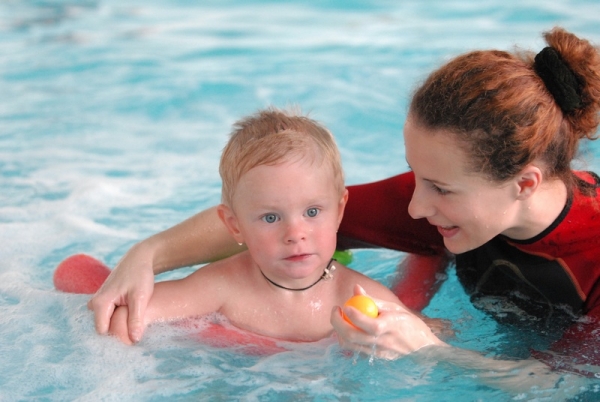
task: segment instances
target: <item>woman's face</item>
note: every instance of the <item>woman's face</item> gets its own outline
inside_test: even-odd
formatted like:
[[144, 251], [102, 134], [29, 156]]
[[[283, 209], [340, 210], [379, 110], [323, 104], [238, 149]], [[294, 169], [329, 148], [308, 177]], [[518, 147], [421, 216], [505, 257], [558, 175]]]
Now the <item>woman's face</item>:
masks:
[[414, 219], [425, 218], [438, 229], [448, 250], [456, 254], [463, 253], [478, 247], [514, 226], [518, 212], [517, 189], [513, 181], [501, 184], [489, 180], [480, 174], [468, 172], [467, 155], [460, 146], [453, 133], [445, 130], [432, 131], [422, 127], [409, 117], [404, 127], [404, 137], [407, 161], [415, 176], [415, 190], [409, 208], [409, 213]]

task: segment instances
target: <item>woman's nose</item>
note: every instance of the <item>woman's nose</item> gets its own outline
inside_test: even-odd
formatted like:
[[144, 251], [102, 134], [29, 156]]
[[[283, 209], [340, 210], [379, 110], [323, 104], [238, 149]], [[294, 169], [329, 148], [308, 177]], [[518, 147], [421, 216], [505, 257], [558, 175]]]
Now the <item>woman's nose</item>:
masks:
[[408, 208], [409, 215], [414, 219], [426, 218], [431, 216], [436, 212], [430, 201], [425, 190], [420, 185], [416, 185], [410, 202]]

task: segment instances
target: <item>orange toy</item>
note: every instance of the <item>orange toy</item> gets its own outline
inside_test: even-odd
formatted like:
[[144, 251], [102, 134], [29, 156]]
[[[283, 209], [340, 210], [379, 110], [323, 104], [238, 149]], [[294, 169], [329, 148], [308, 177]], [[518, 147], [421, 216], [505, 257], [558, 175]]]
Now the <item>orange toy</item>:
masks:
[[[379, 314], [377, 306], [373, 300], [369, 297], [364, 295], [356, 295], [347, 300], [344, 306], [350, 306], [358, 310], [369, 317], [376, 318]], [[351, 320], [343, 313], [343, 318], [348, 322], [352, 324]]]

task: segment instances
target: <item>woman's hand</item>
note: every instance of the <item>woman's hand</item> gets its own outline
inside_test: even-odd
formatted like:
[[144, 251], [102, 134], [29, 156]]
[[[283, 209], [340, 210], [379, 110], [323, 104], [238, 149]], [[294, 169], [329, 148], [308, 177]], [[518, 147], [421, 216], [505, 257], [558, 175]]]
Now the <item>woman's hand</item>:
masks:
[[[395, 359], [430, 345], [448, 346], [435, 336], [425, 322], [403, 305], [374, 299], [379, 309], [379, 316], [375, 318], [370, 318], [351, 307], [344, 307], [343, 311], [354, 324], [355, 326], [345, 321], [342, 316], [342, 309], [336, 306], [332, 311], [331, 322], [337, 334], [341, 347], [387, 359]], [[365, 294], [367, 293], [357, 284], [354, 290], [354, 294]]]
[[147, 305], [152, 295], [154, 286], [153, 255], [143, 243], [139, 243], [130, 249], [112, 271], [102, 286], [91, 299], [88, 303], [88, 308], [94, 312], [96, 331], [101, 334], [106, 334], [109, 329], [110, 320], [117, 306], [127, 306], [128, 311], [127, 326], [129, 337], [132, 342], [137, 342], [141, 339], [144, 329], [144, 317]]

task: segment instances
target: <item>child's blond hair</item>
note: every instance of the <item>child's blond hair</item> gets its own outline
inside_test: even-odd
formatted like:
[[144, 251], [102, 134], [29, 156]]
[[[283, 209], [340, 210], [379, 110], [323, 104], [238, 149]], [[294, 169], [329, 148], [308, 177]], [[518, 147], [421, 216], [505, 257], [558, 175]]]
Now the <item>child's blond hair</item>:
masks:
[[219, 170], [222, 180], [222, 203], [231, 207], [235, 189], [242, 175], [258, 165], [275, 165], [285, 161], [289, 161], [291, 157], [303, 158], [308, 157], [312, 158], [312, 163], [329, 163], [334, 176], [333, 186], [342, 194], [344, 190], [344, 179], [340, 154], [332, 134], [322, 125], [296, 111], [283, 111], [272, 107], [242, 119], [235, 123], [229, 140], [222, 153]]

